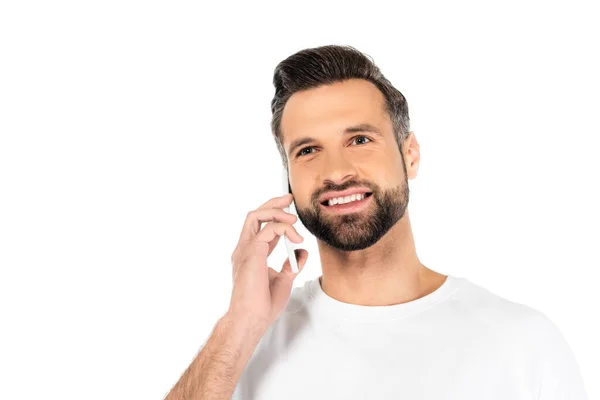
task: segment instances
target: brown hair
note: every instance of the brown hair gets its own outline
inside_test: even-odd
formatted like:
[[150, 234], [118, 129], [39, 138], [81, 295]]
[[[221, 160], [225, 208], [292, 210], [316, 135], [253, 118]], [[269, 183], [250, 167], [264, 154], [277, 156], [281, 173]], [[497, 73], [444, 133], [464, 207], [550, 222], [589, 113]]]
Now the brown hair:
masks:
[[279, 63], [274, 72], [273, 83], [275, 87], [275, 94], [271, 103], [272, 116], [271, 127], [284, 167], [287, 168], [287, 156], [282, 142], [280, 125], [284, 108], [287, 101], [296, 92], [350, 79], [365, 79], [377, 86], [385, 98], [387, 111], [392, 121], [396, 140], [400, 149], [410, 130], [408, 107], [405, 97], [384, 76], [371, 57], [350, 46], [329, 45], [299, 51]]

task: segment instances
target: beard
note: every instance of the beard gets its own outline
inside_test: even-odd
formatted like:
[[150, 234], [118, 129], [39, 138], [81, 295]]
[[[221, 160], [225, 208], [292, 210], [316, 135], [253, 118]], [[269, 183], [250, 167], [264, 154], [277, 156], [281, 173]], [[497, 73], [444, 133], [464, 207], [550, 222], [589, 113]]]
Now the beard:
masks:
[[408, 205], [409, 195], [409, 189], [405, 171], [405, 177], [401, 184], [396, 187], [384, 190], [366, 183], [360, 184], [356, 181], [348, 182], [342, 186], [328, 186], [325, 191], [340, 191], [359, 186], [370, 188], [372, 192], [370, 203], [364, 208], [356, 212], [343, 214], [327, 213], [318, 200], [319, 194], [313, 195], [310, 207], [296, 209], [299, 219], [309, 232], [317, 238], [333, 248], [342, 251], [353, 251], [365, 249], [378, 242], [404, 215]]

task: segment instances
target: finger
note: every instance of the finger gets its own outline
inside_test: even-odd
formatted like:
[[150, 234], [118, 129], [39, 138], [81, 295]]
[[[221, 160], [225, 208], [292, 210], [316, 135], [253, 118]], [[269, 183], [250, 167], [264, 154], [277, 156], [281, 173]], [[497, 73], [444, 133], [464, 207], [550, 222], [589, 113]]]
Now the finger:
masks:
[[304, 249], [295, 249], [295, 254], [297, 259], [298, 269], [298, 273], [295, 273], [292, 271], [289, 256], [286, 260], [283, 265], [282, 269], [280, 273], [288, 274], [292, 279], [300, 273], [306, 263], [308, 256], [308, 251]]
[[297, 222], [297, 216], [278, 208], [271, 208], [269, 209], [259, 209], [249, 212], [246, 218], [240, 237], [241, 240], [251, 240], [261, 229], [262, 223], [274, 221], [279, 222], [284, 222], [290, 224]]
[[265, 225], [265, 227], [255, 236], [254, 240], [261, 242], [269, 243], [275, 239], [278, 236], [286, 235], [293, 243], [302, 243], [304, 239], [303, 238], [292, 225], [286, 223], [280, 222], [270, 222]]
[[268, 257], [276, 247], [281, 237], [282, 236], [276, 236], [275, 239], [270, 242], [269, 243], [269, 247], [268, 251], [267, 256]]
[[[289, 258], [284, 263], [282, 270], [272, 282], [272, 287], [271, 291], [272, 295], [273, 304], [286, 304], [289, 298], [293, 285], [294, 278], [299, 274], [292, 273]], [[301, 272], [308, 258], [308, 251], [304, 249], [296, 249], [295, 251], [297, 254], [299, 272]]]
[[268, 274], [269, 280], [270, 282], [274, 280], [277, 276], [280, 273], [272, 268], [273, 267], [268, 267]]
[[283, 208], [288, 206], [291, 204], [293, 197], [291, 193], [289, 193], [282, 196], [276, 197], [269, 200], [257, 208], [257, 210], [263, 209], [274, 208], [279, 208], [283, 209]]

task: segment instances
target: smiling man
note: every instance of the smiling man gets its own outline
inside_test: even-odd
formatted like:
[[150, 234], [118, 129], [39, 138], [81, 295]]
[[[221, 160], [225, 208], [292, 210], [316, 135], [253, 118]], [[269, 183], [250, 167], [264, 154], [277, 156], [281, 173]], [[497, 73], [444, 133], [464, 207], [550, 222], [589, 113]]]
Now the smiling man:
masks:
[[275, 70], [272, 129], [285, 169], [289, 172], [290, 185], [300, 222], [317, 238], [322, 276], [294, 289], [286, 310], [261, 339], [240, 380], [233, 399], [539, 399], [585, 399], [585, 393], [578, 366], [558, 328], [538, 310], [501, 298], [466, 279], [437, 272], [423, 265], [417, 256], [408, 211], [409, 193], [408, 180], [416, 178], [420, 160], [419, 145], [414, 133], [410, 131], [408, 107], [405, 97], [387, 80], [369, 57], [350, 47], [326, 46], [300, 51], [280, 63]]
[[[409, 195], [408, 180], [416, 177], [419, 160], [419, 147], [415, 135], [408, 132], [408, 111], [404, 97], [388, 83], [387, 92], [396, 104], [388, 104], [380, 89], [369, 80], [352, 78], [336, 81], [331, 78], [310, 89], [287, 88], [288, 94], [274, 100], [273, 130], [284, 151], [283, 158], [289, 171], [290, 183], [299, 219], [318, 240], [323, 275], [321, 281], [322, 287], [328, 295], [343, 302], [362, 305], [387, 305], [403, 303], [423, 296], [442, 286], [446, 276], [431, 270], [420, 263], [416, 254], [407, 209]], [[367, 68], [365, 56], [337, 48], [321, 48], [316, 54], [350, 64], [348, 73]], [[311, 75], [291, 59], [281, 65], [276, 73], [276, 86], [279, 73], [282, 80], [287, 78], [286, 74], [302, 74], [301, 81], [304, 85]], [[388, 110], [397, 110], [396, 128]], [[298, 70], [288, 71], [290, 63]], [[379, 85], [386, 85], [383, 76]], [[282, 111], [279, 103], [286, 101]]]
[[[587, 400], [578, 364], [560, 331], [541, 311], [500, 297], [462, 277], [442, 274], [423, 265], [417, 256], [408, 211], [409, 195], [408, 180], [416, 178], [420, 160], [419, 143], [410, 128], [407, 102], [403, 95], [386, 79], [370, 58], [351, 47], [327, 46], [300, 51], [280, 63], [275, 69], [272, 129], [289, 180], [299, 219], [317, 239], [322, 275], [291, 290], [292, 274], [287, 260], [280, 275], [269, 269], [269, 283], [263, 286], [267, 245], [241, 240], [257, 247], [241, 247], [236, 252], [253, 252], [233, 259], [256, 260], [233, 263], [237, 266], [230, 316], [218, 324], [206, 347], [179, 382], [181, 398], [228, 398], [233, 391], [233, 400], [302, 399], [336, 399]], [[266, 291], [272, 297], [266, 304], [284, 300], [283, 312], [263, 329], [247, 322], [244, 314], [256, 314]], [[273, 199], [249, 215], [252, 234], [259, 236], [260, 222], [276, 219], [286, 221], [280, 210], [292, 199]], [[277, 244], [272, 231], [265, 241], [272, 240], [269, 252]], [[306, 250], [298, 259], [301, 267], [306, 260]]]

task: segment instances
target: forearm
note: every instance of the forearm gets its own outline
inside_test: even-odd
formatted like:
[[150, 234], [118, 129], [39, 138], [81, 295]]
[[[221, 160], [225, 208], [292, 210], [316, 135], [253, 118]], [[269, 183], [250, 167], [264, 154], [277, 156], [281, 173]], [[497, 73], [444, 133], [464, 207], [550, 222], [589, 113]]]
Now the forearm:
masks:
[[216, 323], [211, 335], [204, 346], [167, 396], [164, 400], [213, 400], [230, 399], [232, 395], [244, 369], [266, 329], [264, 325], [244, 318], [240, 318], [227, 314]]

